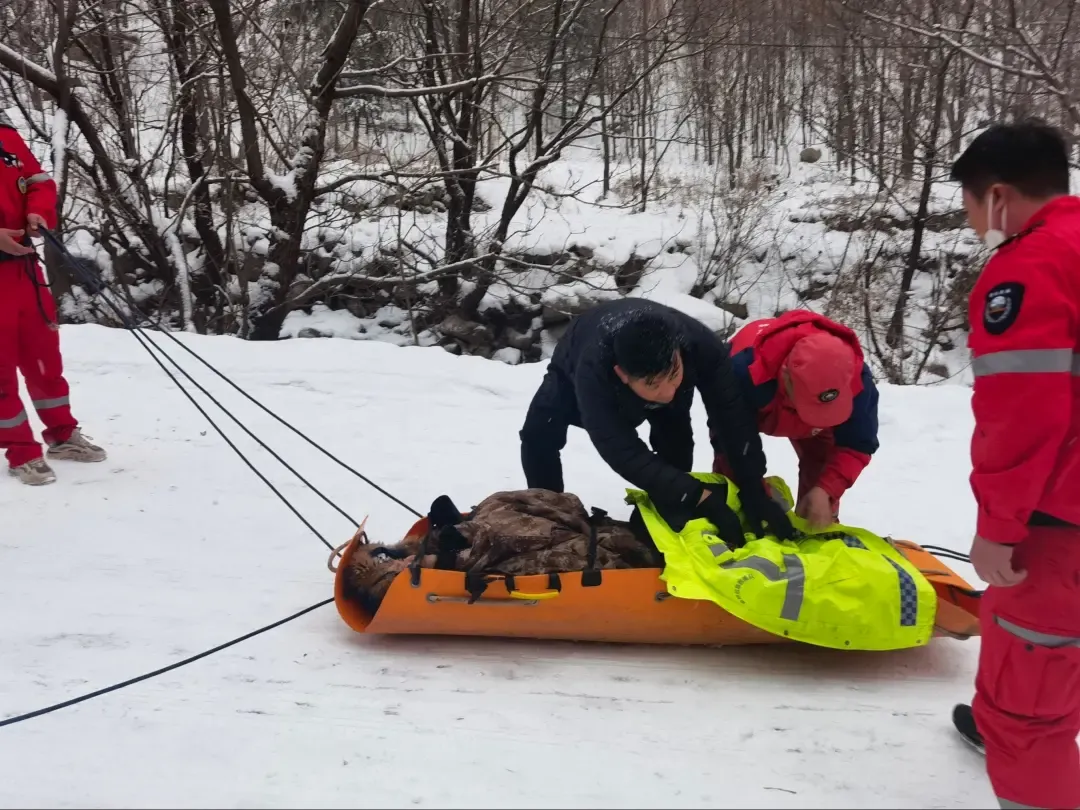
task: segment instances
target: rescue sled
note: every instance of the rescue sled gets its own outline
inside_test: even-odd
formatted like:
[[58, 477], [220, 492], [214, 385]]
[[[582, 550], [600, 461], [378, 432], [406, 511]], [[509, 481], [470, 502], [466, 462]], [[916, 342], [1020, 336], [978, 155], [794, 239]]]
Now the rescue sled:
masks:
[[[464, 572], [417, 567], [397, 573], [377, 609], [372, 614], [345, 596], [343, 574], [357, 549], [367, 541], [363, 524], [342, 552], [335, 570], [335, 602], [339, 615], [350, 628], [361, 633], [393, 635], [453, 635], [646, 644], [716, 646], [784, 643], [792, 640], [750, 625], [712, 602], [672, 597], [657, 568], [578, 571], [514, 577], [486, 576], [484, 592], [477, 597]], [[891, 540], [895, 547], [931, 582], [938, 598], [934, 635], [963, 639], [979, 635], [979, 593], [932, 553], [909, 541]], [[425, 517], [415, 523], [404, 539], [421, 539], [429, 532], [430, 523]]]

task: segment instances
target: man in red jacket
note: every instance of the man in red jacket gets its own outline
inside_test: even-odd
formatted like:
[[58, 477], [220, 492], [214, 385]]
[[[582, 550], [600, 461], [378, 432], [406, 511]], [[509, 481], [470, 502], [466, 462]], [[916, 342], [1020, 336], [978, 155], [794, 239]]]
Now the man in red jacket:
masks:
[[[730, 340], [733, 367], [747, 401], [757, 410], [759, 431], [767, 435], [789, 438], [799, 459], [799, 481], [796, 512], [817, 529], [837, 522], [841, 496], [852, 486], [878, 448], [878, 393], [854, 331], [825, 317], [809, 311], [794, 310], [776, 318], [750, 322]], [[727, 475], [727, 459], [717, 455], [712, 471]]]
[[38, 234], [39, 227], [55, 228], [57, 197], [55, 182], [42, 168], [6, 115], [0, 112], [0, 447], [5, 450], [11, 474], [27, 485], [43, 485], [56, 480], [34, 436], [19, 391], [19, 371], [23, 375], [34, 408], [46, 428], [43, 435], [50, 458], [78, 461], [102, 461], [106, 453], [83, 437], [69, 406], [69, 387], [64, 377], [59, 342], [56, 307], [29, 238]]
[[1069, 195], [1069, 153], [1061, 134], [1038, 121], [993, 126], [978, 136], [954, 164], [951, 177], [960, 183], [970, 225], [994, 252], [974, 286], [969, 302], [975, 428], [971, 448], [971, 485], [979, 509], [970, 557], [977, 574], [990, 585], [980, 601], [982, 639], [973, 705], [955, 707], [954, 722], [971, 740], [984, 744], [989, 779], [1002, 807], [1080, 808], [1080, 564], [1080, 199]]

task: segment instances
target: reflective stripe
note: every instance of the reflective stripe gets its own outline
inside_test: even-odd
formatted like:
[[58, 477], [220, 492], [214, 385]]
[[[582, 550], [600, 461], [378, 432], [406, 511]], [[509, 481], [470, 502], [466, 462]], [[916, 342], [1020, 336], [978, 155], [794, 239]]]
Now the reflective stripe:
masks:
[[717, 542], [709, 545], [709, 549], [715, 558], [729, 552], [728, 546], [722, 541]]
[[840, 539], [849, 547], [864, 550], [868, 550], [863, 542], [858, 538], [848, 534], [846, 534]]
[[805, 570], [801, 559], [796, 555], [784, 554], [783, 558], [786, 570], [782, 572], [776, 564], [767, 559], [759, 557], [749, 557], [742, 560], [735, 560], [722, 563], [720, 567], [729, 569], [744, 568], [756, 571], [771, 581], [787, 581], [785, 597], [780, 614], [781, 618], [792, 621], [798, 620], [804, 599], [805, 589]]
[[37, 183], [48, 182], [52, 180], [52, 178], [50, 174], [46, 172], [41, 172], [26, 178], [27, 185], [32, 185]]
[[[910, 573], [894, 560], [886, 556], [882, 555], [887, 562], [895, 569], [898, 578], [899, 594], [899, 625], [906, 627], [913, 627], [918, 625], [919, 604], [917, 583]], [[839, 539], [849, 548], [869, 551], [861, 539], [853, 535], [841, 532], [831, 532], [815, 536], [820, 539]]]
[[1080, 353], [1074, 353], [1072, 360], [1071, 370], [1071, 374], [1075, 376], [1080, 376]]
[[1080, 358], [1069, 349], [1035, 349], [1033, 350], [1015, 350], [996, 352], [973, 359], [972, 368], [975, 377], [1012, 373], [1077, 373]]
[[805, 570], [801, 559], [796, 555], [783, 554], [783, 557], [787, 571], [788, 583], [785, 599], [781, 612], [781, 617], [793, 621], [798, 619], [804, 599], [805, 583]]
[[896, 571], [899, 579], [899, 609], [901, 626], [916, 626], [918, 618], [918, 588], [912, 575], [896, 562], [888, 557], [884, 557]]
[[1080, 648], [1080, 638], [1060, 636], [1027, 629], [994, 615], [994, 621], [1007, 632], [1016, 637], [1027, 642], [1050, 648], [1066, 648], [1071, 647]]
[[24, 409], [16, 417], [4, 420], [0, 420], [0, 429], [9, 429], [17, 427], [21, 425], [27, 421], [27, 415]]
[[38, 400], [33, 400], [32, 403], [35, 409], [38, 411], [67, 406], [71, 403], [68, 396], [58, 398]]

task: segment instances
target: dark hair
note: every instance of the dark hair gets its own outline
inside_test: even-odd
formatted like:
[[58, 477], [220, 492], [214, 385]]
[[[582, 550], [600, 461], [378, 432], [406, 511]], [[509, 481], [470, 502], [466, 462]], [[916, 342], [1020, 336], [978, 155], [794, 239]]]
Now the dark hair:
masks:
[[974, 140], [952, 166], [951, 179], [960, 183], [965, 190], [981, 198], [993, 183], [1005, 183], [1014, 187], [1025, 196], [1038, 199], [1069, 192], [1069, 150], [1061, 131], [1037, 119], [1028, 119], [1018, 122], [993, 125], [978, 136]]
[[661, 314], [645, 312], [629, 319], [615, 331], [613, 342], [615, 361], [630, 378], [651, 380], [672, 370], [675, 364], [675, 354], [679, 347], [679, 337], [672, 323]]

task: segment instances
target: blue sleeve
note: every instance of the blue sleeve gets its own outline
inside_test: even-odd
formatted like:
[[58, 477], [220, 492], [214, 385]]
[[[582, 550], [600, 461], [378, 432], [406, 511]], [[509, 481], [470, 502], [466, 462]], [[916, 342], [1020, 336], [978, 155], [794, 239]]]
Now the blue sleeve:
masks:
[[847, 421], [834, 430], [835, 445], [871, 455], [879, 448], [878, 433], [878, 410], [879, 394], [868, 365], [864, 364], [861, 376], [863, 390], [854, 398], [852, 414]]
[[732, 369], [741, 391], [746, 400], [755, 411], [759, 411], [767, 406], [775, 398], [778, 388], [777, 380], [770, 380], [755, 386], [751, 378], [750, 367], [754, 360], [754, 352], [753, 348], [747, 348], [735, 354], [731, 355]]

